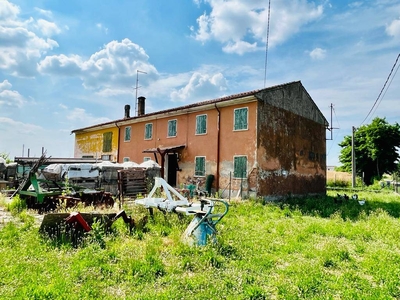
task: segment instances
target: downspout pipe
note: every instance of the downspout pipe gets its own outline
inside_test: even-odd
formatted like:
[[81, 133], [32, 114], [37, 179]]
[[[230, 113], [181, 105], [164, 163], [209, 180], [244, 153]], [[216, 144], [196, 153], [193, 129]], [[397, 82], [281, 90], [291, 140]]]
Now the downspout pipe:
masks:
[[215, 181], [216, 179], [216, 191], [219, 192], [219, 187], [220, 169], [220, 111], [215, 102], [215, 107], [218, 113], [217, 128], [217, 161], [216, 176]]
[[115, 122], [115, 125], [118, 129], [118, 137], [117, 152], [117, 163], [119, 163], [119, 154], [120, 150], [119, 152], [120, 144], [120, 125], [119, 127], [117, 122]]

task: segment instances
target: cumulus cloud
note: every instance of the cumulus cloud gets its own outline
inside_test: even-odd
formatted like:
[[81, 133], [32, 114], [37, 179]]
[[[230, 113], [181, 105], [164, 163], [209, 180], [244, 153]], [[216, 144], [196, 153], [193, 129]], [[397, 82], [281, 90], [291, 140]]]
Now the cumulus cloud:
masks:
[[[242, 54], [246, 52], [250, 52], [263, 49], [266, 41], [268, 16], [268, 6], [266, 1], [256, 0], [252, 1], [236, 0], [227, 1], [213, 0], [205, 0], [211, 7], [211, 11], [209, 14], [205, 13], [197, 19], [198, 29], [190, 28], [195, 39], [204, 43], [209, 40], [215, 40], [221, 43], [225, 52]], [[304, 25], [321, 17], [323, 13], [323, 6], [316, 6], [313, 2], [309, 2], [302, 0], [282, 0], [274, 3], [271, 7], [271, 19], [276, 20], [270, 23], [270, 32], [269, 45], [274, 46], [285, 41], [298, 31]], [[197, 5], [201, 1], [195, 1]]]
[[88, 126], [94, 124], [99, 124], [111, 121], [111, 119], [103, 117], [95, 117], [84, 109], [82, 108], [73, 108], [71, 109], [65, 105], [59, 105], [62, 110], [67, 120], [72, 121], [73, 121], [75, 127], [81, 127]]
[[[19, 7], [5, 0], [0, 1], [0, 69], [6, 70], [13, 75], [18, 76], [24, 76], [31, 77], [35, 75], [36, 71], [36, 64], [40, 57], [53, 48], [58, 47], [58, 43], [54, 40], [48, 37], [55, 34], [60, 31], [56, 24], [42, 19], [36, 21], [32, 18], [24, 20], [19, 18], [20, 11]], [[38, 29], [42, 37], [33, 31]]]
[[39, 19], [37, 22], [37, 26], [40, 30], [44, 36], [48, 36], [49, 37], [60, 33], [61, 31], [58, 26], [54, 23], [43, 19]]
[[70, 76], [78, 76], [82, 79], [84, 87], [90, 89], [94, 89], [98, 91], [105, 91], [111, 88], [116, 89], [124, 88], [132, 90], [134, 82], [133, 78], [136, 78], [137, 70], [147, 73], [143, 76], [142, 83], [159, 76], [154, 66], [148, 62], [149, 58], [144, 49], [126, 38], [120, 42], [116, 41], [112, 41], [106, 45], [99, 51], [91, 55], [87, 60], [77, 55], [70, 55], [72, 56], [60, 55], [48, 56], [38, 64], [38, 70], [40, 73], [52, 75], [52, 74]]
[[14, 4], [7, 1], [0, 1], [0, 24], [4, 24], [10, 21], [12, 21], [16, 19], [18, 14], [20, 13], [20, 10], [18, 6]]
[[395, 19], [397, 20], [393, 20], [386, 28], [386, 33], [390, 36], [392, 36], [396, 38], [400, 38], [400, 19]]
[[4, 82], [0, 82], [0, 107], [5, 106], [11, 107], [12, 106], [18, 107], [22, 107], [25, 101], [23, 96], [19, 94], [20, 93], [14, 90], [11, 90], [12, 86], [10, 82], [7, 80], [2, 81]]
[[195, 72], [190, 79], [187, 85], [178, 90], [173, 91], [170, 96], [173, 101], [188, 102], [194, 102], [200, 99], [215, 98], [215, 95], [219, 95], [227, 89], [227, 82], [223, 75], [219, 73], [213, 75], [203, 74]]
[[320, 48], [316, 48], [312, 50], [309, 54], [312, 59], [317, 60], [323, 60], [326, 56], [326, 50]]

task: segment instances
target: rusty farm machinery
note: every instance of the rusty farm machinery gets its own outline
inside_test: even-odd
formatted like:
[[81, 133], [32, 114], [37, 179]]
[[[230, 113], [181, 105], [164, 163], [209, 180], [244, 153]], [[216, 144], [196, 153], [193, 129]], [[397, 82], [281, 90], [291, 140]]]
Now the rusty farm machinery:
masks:
[[[127, 186], [132, 188], [132, 183], [127, 183], [123, 174], [128, 174], [136, 183], [139, 179], [132, 176], [132, 171], [119, 173], [118, 196], [103, 190], [92, 189], [56, 180], [50, 176], [44, 177], [39, 175], [38, 169], [46, 162], [46, 158], [44, 155], [34, 164], [27, 175], [15, 191], [12, 196], [18, 195], [27, 202], [28, 207], [36, 209], [45, 214], [40, 228], [41, 232], [53, 236], [70, 236], [71, 241], [75, 241], [86, 232], [90, 232], [94, 223], [99, 221], [103, 226], [104, 230], [108, 231], [116, 220], [122, 218], [129, 228], [130, 232], [139, 228], [143, 229], [149, 218], [153, 217], [155, 208], [165, 213], [175, 213], [193, 217], [189, 225], [183, 234], [183, 238], [186, 243], [193, 245], [205, 245], [209, 241], [216, 242], [216, 226], [227, 213], [229, 209], [228, 203], [224, 200], [201, 197], [197, 202], [190, 202], [187, 197], [182, 195], [162, 178], [155, 176], [151, 178], [153, 187], [146, 197], [140, 199], [136, 193], [134, 204], [148, 209], [149, 214], [136, 221], [123, 210], [114, 212], [115, 207], [114, 198], [121, 197], [121, 194], [126, 194]], [[107, 208], [113, 212], [61, 212], [57, 209], [59, 205], [66, 209], [74, 209], [78, 207], [80, 203], [86, 206]], [[87, 168], [83, 170], [90, 176], [98, 176], [95, 169]], [[68, 175], [74, 174], [74, 168]], [[144, 186], [142, 181], [139, 186]]]

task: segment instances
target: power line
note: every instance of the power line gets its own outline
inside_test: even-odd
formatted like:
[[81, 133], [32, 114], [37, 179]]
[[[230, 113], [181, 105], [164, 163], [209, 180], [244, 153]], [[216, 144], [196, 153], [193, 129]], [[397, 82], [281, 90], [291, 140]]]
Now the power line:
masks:
[[266, 48], [265, 65], [264, 83], [264, 88], [266, 87], [266, 83], [267, 67], [268, 49], [269, 40], [269, 36], [270, 20], [270, 12], [271, 0], [269, 0], [268, 13], [268, 18], [267, 31]]
[[396, 70], [391, 78], [387, 88], [386, 89], [383, 94], [379, 101], [377, 106], [375, 107], [374, 111], [371, 116], [371, 118], [373, 114], [374, 114], [380, 103], [384, 97], [392, 82], [395, 77], [400, 66], [400, 64], [399, 64], [396, 69]]
[[400, 53], [399, 53], [391, 70], [385, 82], [383, 87], [380, 92], [372, 107], [367, 115], [360, 125], [361, 126], [367, 119], [373, 110], [384, 90], [390, 78], [393, 71], [396, 66], [400, 56]]

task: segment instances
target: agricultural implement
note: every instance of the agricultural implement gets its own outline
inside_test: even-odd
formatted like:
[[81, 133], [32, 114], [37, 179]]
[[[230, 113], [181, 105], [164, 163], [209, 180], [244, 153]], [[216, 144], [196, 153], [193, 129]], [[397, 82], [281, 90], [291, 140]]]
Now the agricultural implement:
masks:
[[80, 203], [87, 205], [112, 207], [114, 204], [114, 200], [111, 193], [93, 189], [89, 189], [83, 186], [72, 185], [64, 181], [49, 180], [42, 176], [38, 177], [38, 171], [41, 166], [45, 164], [47, 160], [44, 153], [35, 163], [21, 183], [11, 196], [11, 198], [17, 195], [26, 200], [27, 206], [30, 208], [38, 209], [40, 211], [50, 211], [56, 209], [57, 206], [62, 203], [67, 207], [73, 207]]
[[[186, 243], [190, 245], [197, 245], [201, 246], [207, 244], [208, 240], [212, 242], [216, 242], [216, 235], [217, 233], [216, 226], [227, 213], [229, 209], [229, 206], [227, 202], [219, 199], [207, 198], [203, 198], [197, 203], [190, 202], [172, 187], [162, 178], [156, 177], [155, 179], [155, 183], [148, 197], [136, 200], [135, 203], [149, 209], [150, 215], [153, 215], [153, 209], [156, 208], [166, 213], [171, 212], [194, 216], [192, 220], [183, 235], [183, 238]], [[157, 197], [157, 192], [158, 194], [161, 188], [167, 197]], [[222, 207], [222, 211], [218, 213], [215, 212], [217, 204]]]

